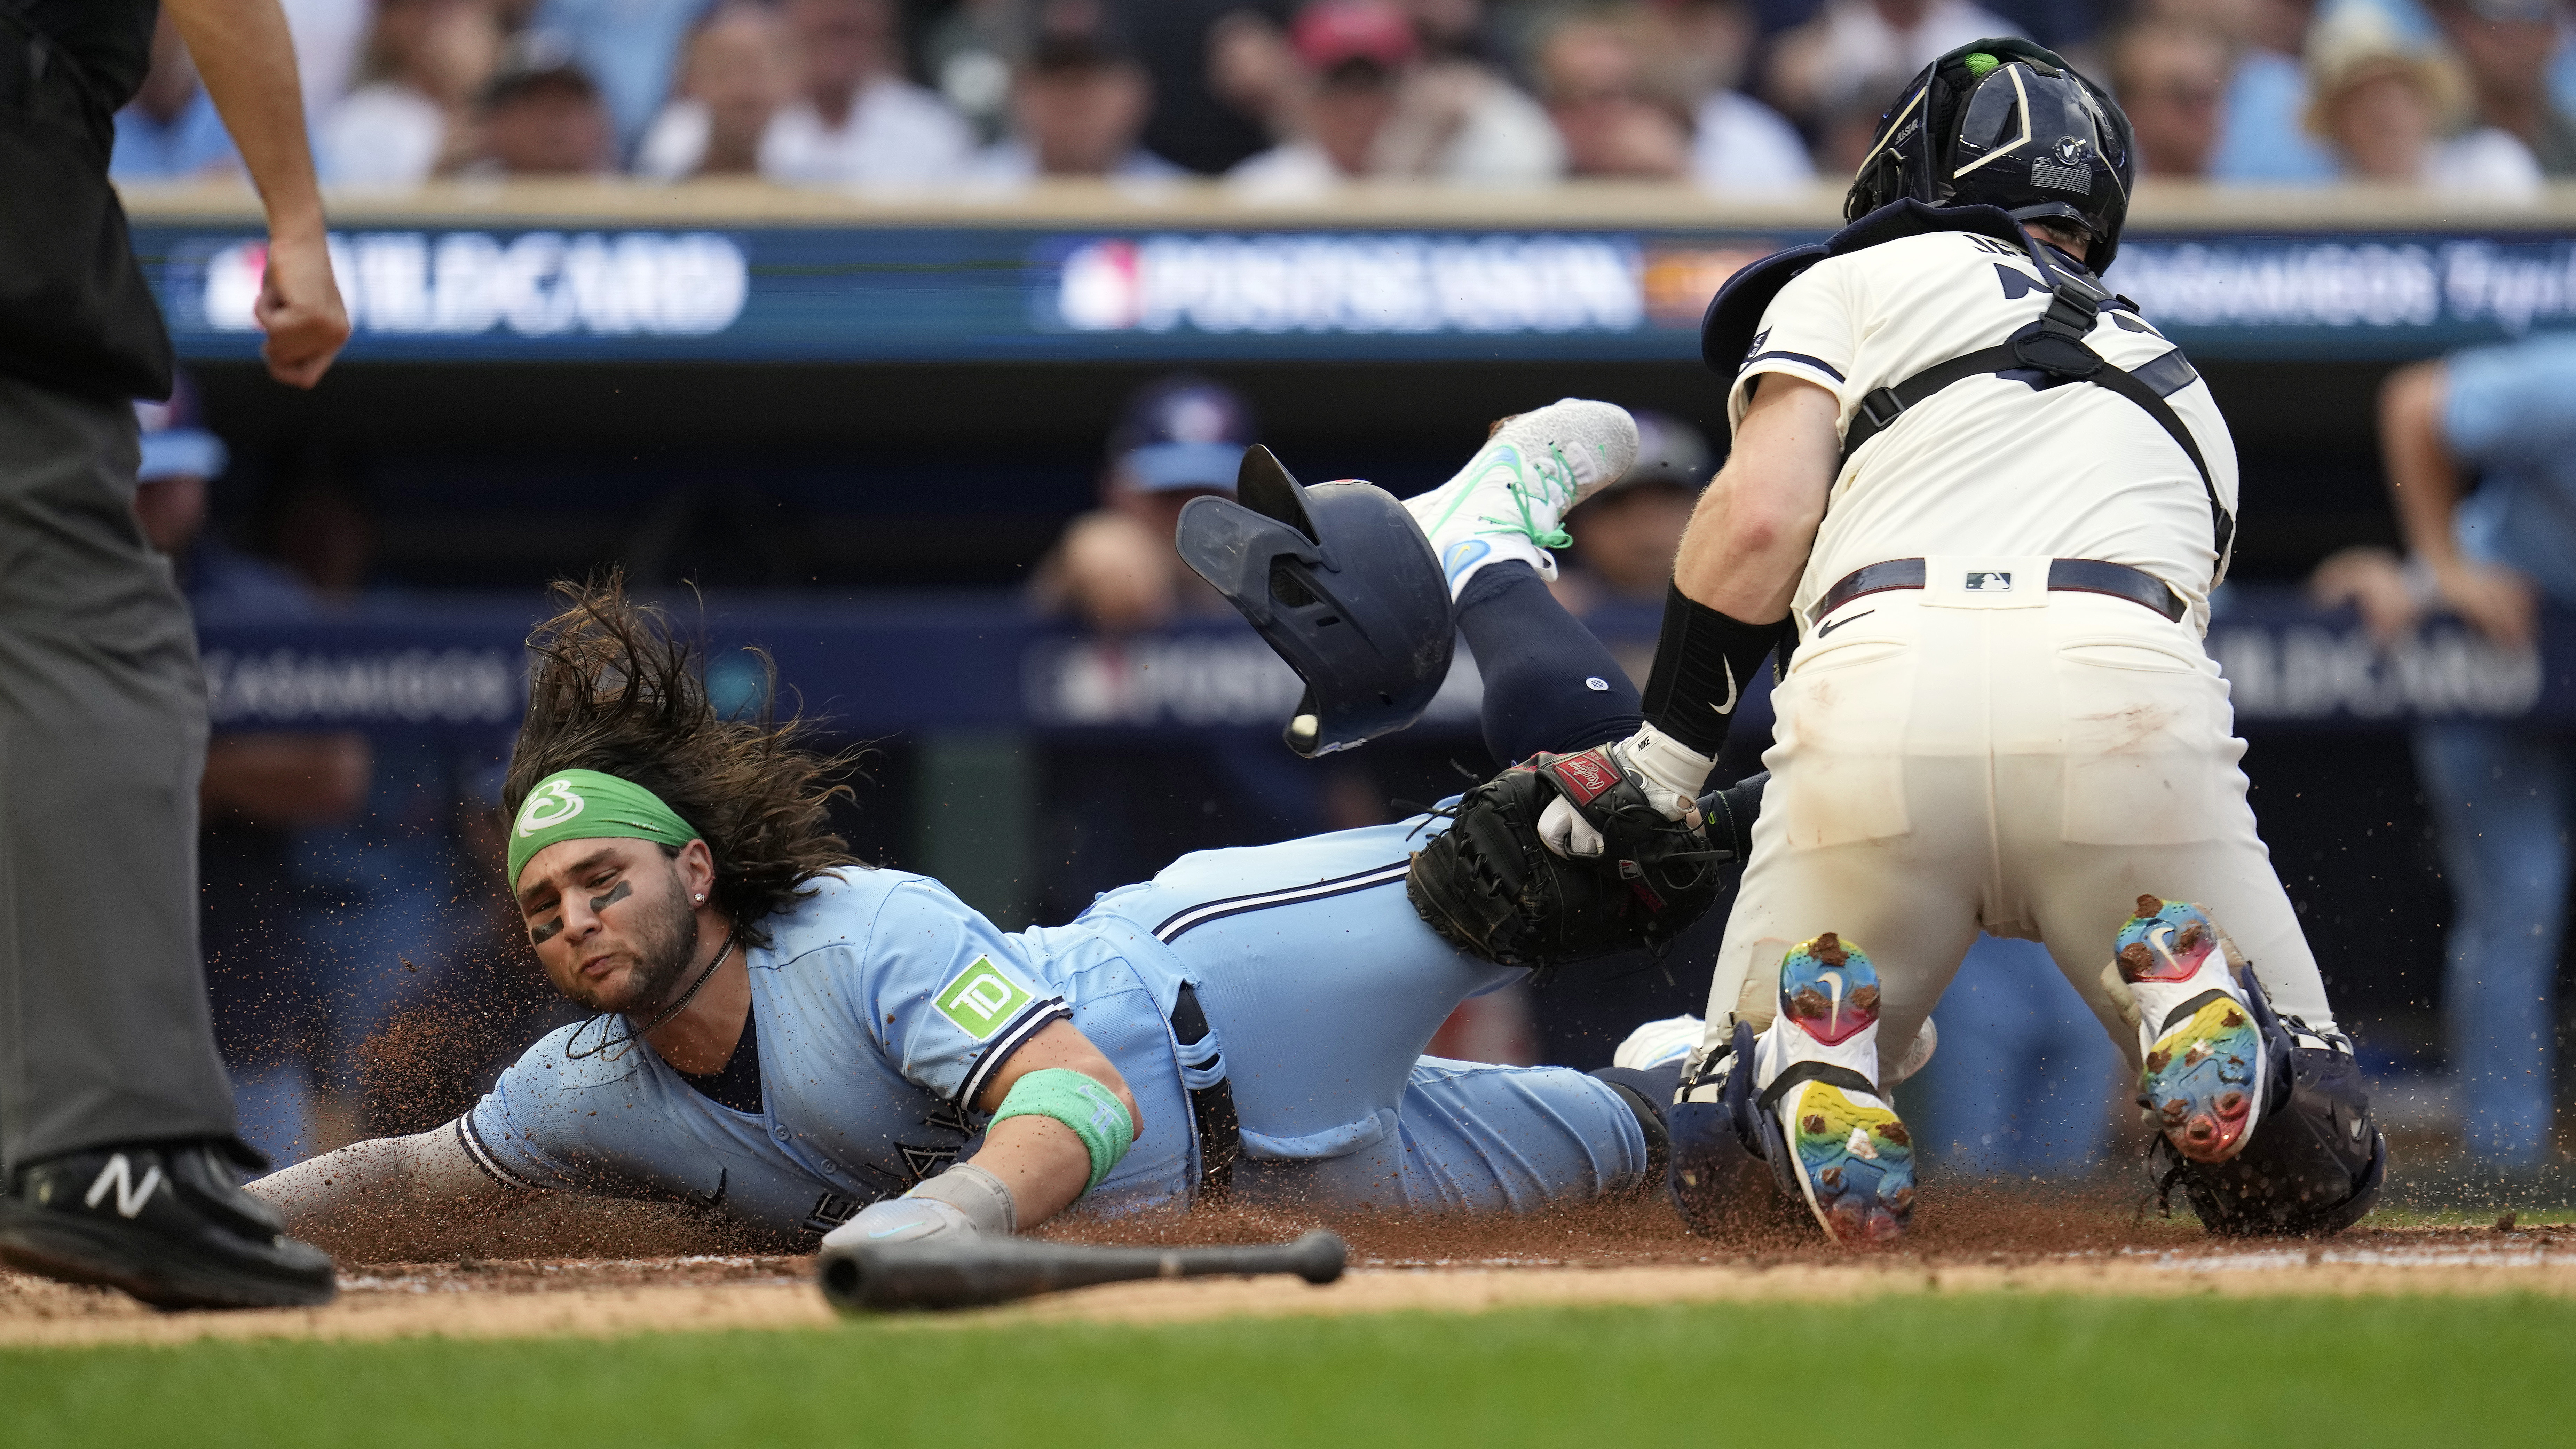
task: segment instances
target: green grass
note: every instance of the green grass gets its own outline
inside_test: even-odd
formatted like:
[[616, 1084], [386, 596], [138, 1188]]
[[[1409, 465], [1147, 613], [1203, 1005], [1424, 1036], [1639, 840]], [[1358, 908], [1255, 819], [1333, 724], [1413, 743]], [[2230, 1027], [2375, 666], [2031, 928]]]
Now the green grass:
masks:
[[1142, 1327], [855, 1322], [835, 1330], [654, 1335], [608, 1340], [204, 1343], [178, 1348], [12, 1351], [0, 1357], [0, 1442], [12, 1445], [364, 1446], [927, 1444], [956, 1449], [1074, 1449], [1079, 1446], [1377, 1445], [1781, 1446], [1794, 1445], [2328, 1445], [2555, 1442], [2576, 1392], [2566, 1370], [2576, 1304], [2539, 1298], [2159, 1299], [1985, 1295], [1856, 1303], [1361, 1316]]

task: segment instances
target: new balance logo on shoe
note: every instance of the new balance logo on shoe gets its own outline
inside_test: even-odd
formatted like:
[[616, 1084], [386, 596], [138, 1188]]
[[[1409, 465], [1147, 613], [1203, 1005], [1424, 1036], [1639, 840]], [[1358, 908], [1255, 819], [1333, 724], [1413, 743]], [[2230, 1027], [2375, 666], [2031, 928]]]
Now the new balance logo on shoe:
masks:
[[129, 1159], [121, 1152], [113, 1155], [90, 1187], [84, 1199], [84, 1207], [96, 1209], [112, 1187], [116, 1197], [116, 1211], [121, 1218], [135, 1218], [149, 1202], [161, 1183], [162, 1173], [158, 1164], [148, 1168], [139, 1185], [133, 1182]]

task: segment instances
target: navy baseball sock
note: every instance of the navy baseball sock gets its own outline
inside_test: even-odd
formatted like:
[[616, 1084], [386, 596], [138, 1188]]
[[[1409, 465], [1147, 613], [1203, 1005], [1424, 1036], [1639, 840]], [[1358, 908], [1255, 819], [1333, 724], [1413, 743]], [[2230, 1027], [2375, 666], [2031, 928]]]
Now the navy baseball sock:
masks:
[[1489, 563], [1467, 582], [1457, 598], [1457, 618], [1483, 678], [1482, 724], [1486, 743], [1498, 764], [1510, 765], [1539, 752], [1572, 752], [1631, 735], [1643, 724], [1639, 692], [1604, 645], [1558, 603], [1535, 571], [1523, 562]]

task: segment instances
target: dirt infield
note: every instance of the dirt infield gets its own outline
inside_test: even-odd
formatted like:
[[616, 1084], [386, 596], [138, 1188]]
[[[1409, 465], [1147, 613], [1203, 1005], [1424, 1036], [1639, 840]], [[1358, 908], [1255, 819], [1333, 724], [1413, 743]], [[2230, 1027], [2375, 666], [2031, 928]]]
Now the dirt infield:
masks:
[[[974, 1313], [904, 1320], [925, 1327], [961, 1322], [1182, 1321], [1237, 1315], [1331, 1314], [1404, 1310], [1475, 1311], [1499, 1307], [1846, 1299], [1858, 1296], [2004, 1292], [2164, 1295], [2576, 1294], [2576, 1227], [2361, 1228], [2327, 1242], [2286, 1246], [2213, 1243], [2187, 1222], [2135, 1221], [2127, 1208], [2100, 1200], [1984, 1207], [1963, 1203], [1924, 1223], [1902, 1251], [1847, 1254], [1801, 1238], [1721, 1245], [1683, 1235], [1660, 1207], [1605, 1207], [1541, 1218], [1498, 1221], [1333, 1221], [1352, 1246], [1353, 1272], [1322, 1290], [1285, 1279], [1116, 1284]], [[233, 1314], [158, 1314], [119, 1296], [0, 1273], [0, 1347], [182, 1342], [201, 1338], [590, 1337], [652, 1331], [819, 1326], [831, 1322], [804, 1257], [703, 1253], [624, 1257], [530, 1255], [344, 1266], [340, 1301], [327, 1309]], [[1066, 1241], [1199, 1243], [1282, 1238], [1316, 1223], [1281, 1215], [1217, 1212], [1159, 1224], [1054, 1231]]]

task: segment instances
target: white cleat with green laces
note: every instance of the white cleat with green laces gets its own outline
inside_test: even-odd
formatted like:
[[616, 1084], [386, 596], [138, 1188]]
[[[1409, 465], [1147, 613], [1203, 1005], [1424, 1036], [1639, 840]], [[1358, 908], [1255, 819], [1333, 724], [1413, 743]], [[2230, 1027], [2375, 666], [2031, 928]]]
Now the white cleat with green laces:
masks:
[[1520, 559], [1552, 582], [1557, 572], [1550, 550], [1569, 545], [1561, 520], [1574, 506], [1629, 471], [1640, 447], [1635, 422], [1622, 407], [1597, 401], [1566, 399], [1507, 420], [1463, 469], [1440, 487], [1406, 501], [1436, 551], [1453, 597], [1479, 568], [1496, 560]]

